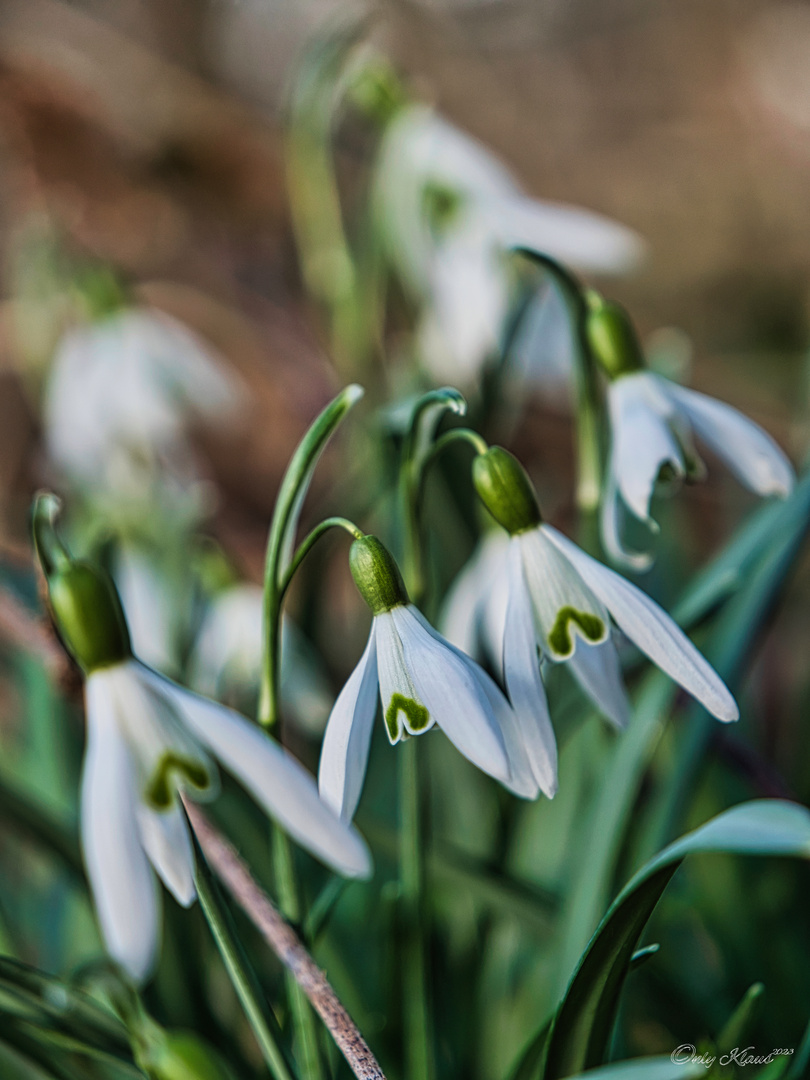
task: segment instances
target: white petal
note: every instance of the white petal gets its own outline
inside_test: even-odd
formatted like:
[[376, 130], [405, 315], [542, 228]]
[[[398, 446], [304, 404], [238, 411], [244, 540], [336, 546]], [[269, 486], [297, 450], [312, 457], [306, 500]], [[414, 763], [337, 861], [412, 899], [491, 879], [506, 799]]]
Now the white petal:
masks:
[[585, 631], [579, 623], [598, 620], [590, 629], [592, 643], [606, 640], [609, 632], [608, 614], [604, 606], [566, 559], [549, 540], [542, 529], [534, 529], [519, 535], [516, 539], [520, 547], [526, 586], [531, 602], [539, 643], [544, 654], [551, 660], [567, 660], [575, 650], [577, 639], [585, 639]]
[[380, 695], [386, 731], [392, 746], [400, 740], [404, 731], [413, 734], [419, 734], [430, 729], [437, 720], [421, 697], [406, 663], [401, 637], [391, 611], [375, 617], [375, 637]]
[[[624, 503], [620, 496], [613, 469], [612, 459], [608, 471], [600, 509], [600, 537], [604, 548], [610, 559], [640, 573], [649, 570], [654, 559], [650, 553], [630, 550], [625, 546], [621, 536], [622, 530], [620, 523], [624, 512]], [[650, 518], [648, 525], [656, 525]]]
[[166, 680], [160, 679], [164, 692], [171, 696], [180, 714], [198, 739], [205, 744], [220, 761], [300, 845], [346, 876], [369, 876], [371, 869], [370, 855], [364, 841], [352, 827], [341, 821], [319, 797], [315, 781], [303, 766], [257, 726], [234, 711], [184, 689]]
[[481, 667], [454, 645], [443, 638], [416, 608], [411, 608], [412, 612], [428, 634], [454, 653], [468, 668], [485, 694], [495, 716], [504, 741], [510, 766], [510, 778], [500, 780], [512, 792], [522, 798], [535, 799], [540, 790], [531, 770], [517, 716], [499, 687]]
[[369, 639], [360, 661], [339, 695], [330, 715], [322, 744], [318, 780], [320, 797], [344, 820], [351, 821], [359, 801], [366, 772], [370, 744], [378, 697], [378, 684], [374, 625], [373, 623]]
[[606, 606], [619, 628], [660, 668], [697, 699], [721, 721], [738, 720], [739, 712], [734, 699], [716, 672], [665, 611], [644, 593], [619, 575], [592, 558], [552, 527], [543, 524], [542, 530], [565, 556], [587, 584]]
[[510, 768], [504, 741], [486, 694], [477, 675], [477, 667], [472, 661], [462, 662], [454, 651], [441, 639], [428, 634], [412, 607], [398, 606], [389, 613], [393, 618], [401, 644], [405, 667], [421, 701], [425, 704], [431, 717], [465, 757], [484, 771], [498, 779], [509, 780]]
[[159, 907], [156, 883], [140, 840], [136, 820], [136, 794], [134, 771], [125, 740], [118, 729], [113, 688], [114, 668], [91, 674], [86, 685], [87, 741], [81, 791], [81, 832], [85, 861], [101, 928], [108, 951], [137, 981], [144, 980], [153, 964], [159, 937]]
[[179, 805], [176, 801], [169, 810], [157, 812], [141, 802], [137, 808], [137, 818], [142, 844], [156, 872], [177, 901], [184, 907], [188, 907], [196, 898], [194, 855], [186, 820]]
[[757, 494], [763, 496], [774, 494], [788, 496], [795, 482], [795, 473], [785, 454], [772, 438], [757, 424], [732, 407], [704, 394], [667, 382], [665, 390], [691, 422], [698, 437], [721, 458], [744, 485]]
[[506, 689], [518, 720], [526, 755], [533, 774], [542, 791], [551, 799], [558, 787], [556, 740], [549, 713], [545, 691], [541, 676], [536, 634], [531, 603], [525, 579], [520, 541], [512, 540], [509, 553], [508, 605], [504, 643], [504, 668]]
[[591, 646], [584, 642], [580, 642], [574, 655], [569, 662], [573, 673], [584, 690], [602, 714], [619, 728], [623, 728], [629, 723], [630, 707], [623, 681], [616, 646], [611, 639], [599, 645]]
[[509, 539], [502, 529], [493, 529], [484, 536], [469, 561], [453, 582], [447, 595], [441, 616], [439, 629], [442, 636], [467, 655], [475, 658], [483, 655], [497, 667], [501, 664], [507, 598], [506, 561]]
[[644, 254], [645, 246], [639, 235], [624, 226], [601, 215], [572, 206], [509, 195], [493, 200], [491, 214], [493, 226], [505, 247], [523, 247], [547, 254], [579, 270], [606, 273], [625, 273], [638, 265]]
[[674, 410], [668, 401], [659, 391], [655, 377], [644, 371], [617, 379], [610, 386], [608, 399], [610, 412], [611, 438], [610, 472], [614, 476], [622, 497], [632, 512], [643, 522], [649, 519], [649, 505], [661, 467], [668, 462], [679, 476], [685, 472], [682, 452], [668, 421]]

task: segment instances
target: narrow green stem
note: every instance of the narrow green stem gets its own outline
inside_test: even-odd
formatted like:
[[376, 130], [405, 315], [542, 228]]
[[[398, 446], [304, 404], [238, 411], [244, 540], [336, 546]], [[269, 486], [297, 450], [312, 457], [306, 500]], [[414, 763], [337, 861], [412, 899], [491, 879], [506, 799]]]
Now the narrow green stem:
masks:
[[600, 500], [602, 470], [600, 440], [600, 426], [601, 410], [598, 378], [586, 332], [587, 304], [582, 288], [576, 277], [550, 257], [528, 249], [517, 249], [525, 256], [548, 272], [561, 292], [569, 312], [574, 337], [576, 366], [577, 424], [577, 479], [576, 500], [581, 510], [588, 512], [596, 510]]
[[191, 834], [194, 839], [197, 872], [196, 877], [197, 895], [230, 979], [251, 1026], [271, 1075], [277, 1080], [294, 1080], [295, 1075], [289, 1066], [280, 1045], [276, 1023], [237, 935], [230, 915], [192, 829]]
[[[285, 977], [293, 1024], [295, 1053], [305, 1080], [323, 1080], [324, 1076], [318, 1044], [315, 1018], [309, 1002], [303, 990], [291, 972], [287, 970]], [[274, 870], [280, 911], [294, 927], [299, 926], [302, 920], [302, 914], [289, 839], [281, 829], [274, 825], [272, 829], [272, 846]]]
[[279, 600], [282, 601], [296, 572], [318, 540], [331, 529], [337, 527], [342, 528], [355, 539], [361, 539], [364, 535], [363, 531], [356, 525], [348, 519], [341, 517], [331, 517], [326, 519], [312, 529], [295, 551], [288, 569], [283, 577], [279, 591]]
[[61, 500], [56, 496], [47, 492], [40, 492], [35, 497], [31, 515], [31, 521], [35, 550], [43, 572], [48, 579], [56, 570], [66, 567], [70, 562], [70, 556], [57, 531], [56, 525], [61, 509]]
[[405, 1080], [433, 1080], [435, 1075], [429, 1023], [427, 961], [423, 917], [424, 856], [422, 838], [422, 808], [420, 796], [418, 766], [418, 738], [410, 738], [399, 746], [400, 807], [400, 884], [401, 888], [403, 1005], [405, 1044]]

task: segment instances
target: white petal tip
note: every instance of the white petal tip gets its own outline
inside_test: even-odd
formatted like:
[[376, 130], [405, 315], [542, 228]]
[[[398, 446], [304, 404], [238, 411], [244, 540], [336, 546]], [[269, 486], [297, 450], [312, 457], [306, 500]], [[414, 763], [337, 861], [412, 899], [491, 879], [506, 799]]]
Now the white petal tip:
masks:
[[353, 383], [346, 387], [343, 392], [344, 400], [353, 405], [361, 399], [365, 393], [364, 387], [359, 384]]

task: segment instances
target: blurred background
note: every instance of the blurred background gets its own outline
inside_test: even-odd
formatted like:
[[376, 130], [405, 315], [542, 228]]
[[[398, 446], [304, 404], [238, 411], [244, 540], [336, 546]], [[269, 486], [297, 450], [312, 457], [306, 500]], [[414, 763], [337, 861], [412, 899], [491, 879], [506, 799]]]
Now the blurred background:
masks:
[[[31, 493], [47, 484], [69, 497], [72, 541], [114, 567], [145, 660], [251, 712], [257, 626], [256, 592], [275, 493], [293, 445], [345, 378], [323, 310], [304, 285], [288, 195], [284, 136], [305, 56], [318, 36], [354, 26], [391, 61], [413, 98], [430, 104], [497, 154], [531, 196], [589, 207], [634, 229], [647, 243], [647, 258], [635, 272], [600, 287], [627, 306], [662, 368], [741, 409], [765, 427], [800, 466], [807, 449], [810, 396], [810, 4], [769, 0], [390, 0], [365, 6], [298, 0], [0, 0], [0, 639], [0, 729], [7, 775], [70, 821], [80, 757], [79, 685], [37, 610], [27, 531]], [[722, 1021], [753, 979], [768, 973], [785, 981], [760, 1030], [794, 1046], [809, 999], [801, 952], [810, 945], [800, 914], [806, 870], [780, 866], [760, 889], [756, 872], [724, 865], [720, 876], [699, 875], [671, 906], [664, 944], [690, 958], [690, 969], [660, 968], [635, 993], [623, 1048], [660, 1053]], [[810, 753], [802, 727], [810, 697], [810, 563], [804, 558], [748, 660], [745, 734], [728, 738], [685, 821], [752, 794], [809, 799]], [[284, 737], [314, 770], [323, 722], [367, 631], [339, 549], [319, 556], [292, 604], [288, 710], [302, 719]], [[451, 890], [437, 899], [437, 973], [463, 989], [480, 961], [497, 1006], [483, 1018], [481, 1032], [507, 1031], [522, 1046], [554, 991], [547, 971], [528, 973], [524, 949], [550, 933], [544, 916], [525, 928], [521, 904], [482, 930], [474, 901]], [[354, 896], [337, 915], [342, 952], [325, 943], [321, 954], [368, 1036], [396, 1061], [395, 1024], [373, 989], [387, 954], [363, 964], [367, 920], [385, 941], [394, 897], [384, 869], [393, 849], [387, 747], [374, 744], [378, 760], [361, 818], [383, 867], [379, 896]], [[511, 869], [534, 889], [563, 888], [575, 848], [578, 807], [604, 769], [605, 732], [589, 721], [589, 738], [569, 741], [568, 796], [526, 811], [512, 833]], [[95, 949], [89, 914], [65, 916], [62, 888], [33, 856], [0, 903], [2, 949], [50, 970], [66, 970]], [[660, 511], [674, 536], [649, 587], [670, 604], [691, 572], [715, 554], [756, 502], [708, 456], [709, 477]], [[508, 424], [509, 444], [530, 467], [553, 522], [571, 529], [575, 514], [570, 403], [529, 384]], [[136, 371], [112, 373], [86, 327], [120, 304], [163, 317], [164, 337], [149, 339], [163, 395], [157, 407]], [[488, 859], [500, 844], [498, 798], [438, 747], [434, 776], [464, 775], [467, 803], [435, 806], [437, 837]], [[369, 527], [383, 516], [390, 469], [355, 435], [351, 470], [328, 454], [312, 502], [342, 514], [341, 496], [352, 491], [356, 512]], [[366, 197], [375, 144], [367, 128], [351, 118], [333, 126], [340, 193], [347, 220]], [[435, 1021], [445, 1025], [444, 1061], [461, 1075], [501, 1076], [496, 1049], [474, 1062], [456, 1053], [466, 1022], [446, 1006]], [[208, 973], [216, 1030], [233, 1033], [237, 1011], [221, 972]], [[102, 429], [124, 384], [128, 409], [111, 426], [131, 424], [132, 452], [120, 461]], [[172, 1001], [172, 976], [164, 971], [150, 1001], [166, 1022], [189, 1023], [191, 1008]], [[735, 929], [725, 925], [730, 894], [754, 896], [760, 918]], [[445, 586], [473, 547], [470, 521], [441, 568]], [[104, 347], [123, 357], [154, 330], [138, 324]], [[751, 939], [785, 927], [777, 948], [749, 957]], [[228, 589], [234, 610], [209, 626], [211, 599]], [[148, 448], [138, 444], [142, 405], [158, 437]], [[25, 850], [3, 829], [0, 850], [11, 860]], [[396, 349], [403, 314], [396, 309], [386, 336]], [[260, 849], [259, 825], [236, 816]]]

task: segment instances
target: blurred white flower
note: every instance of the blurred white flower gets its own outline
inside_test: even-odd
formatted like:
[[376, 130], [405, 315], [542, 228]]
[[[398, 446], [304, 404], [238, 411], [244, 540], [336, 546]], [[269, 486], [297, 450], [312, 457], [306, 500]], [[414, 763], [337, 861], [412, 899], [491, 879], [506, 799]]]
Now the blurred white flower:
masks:
[[528, 197], [503, 165], [486, 148], [422, 105], [401, 109], [387, 127], [379, 153], [374, 186], [375, 212], [390, 259], [398, 268], [407, 287], [426, 305], [420, 336], [425, 361], [438, 378], [453, 380], [475, 378], [485, 360], [498, 349], [509, 312], [512, 291], [506, 256], [509, 249], [520, 246], [546, 253], [566, 264], [585, 271], [619, 274], [637, 264], [644, 248], [637, 234], [595, 213]]
[[535, 798], [539, 789], [526, 767], [521, 735], [511, 708], [499, 688], [477, 664], [442, 638], [412, 604], [400, 603], [374, 616], [366, 651], [338, 697], [330, 716], [322, 747], [319, 775], [320, 796], [346, 820], [353, 818], [362, 790], [378, 699], [382, 701], [383, 717], [388, 740], [393, 746], [404, 737], [420, 735], [437, 724], [466, 758], [522, 797]]
[[111, 492], [123, 498], [145, 494], [158, 474], [162, 483], [175, 483], [181, 491], [196, 476], [186, 436], [190, 417], [219, 420], [237, 405], [241, 395], [238, 381], [222, 359], [179, 321], [153, 309], [122, 309], [96, 322], [74, 328], [63, 337], [54, 356], [44, 404], [45, 439], [51, 458], [73, 483], [95, 491]]
[[[250, 700], [258, 692], [262, 660], [263, 614], [263, 594], [260, 586], [250, 583], [239, 583], [225, 589], [214, 597], [202, 622], [192, 653], [190, 683], [201, 693], [234, 703]], [[285, 615], [282, 625], [281, 709], [301, 728], [313, 734], [322, 733], [333, 702], [327, 680], [314, 649], [310, 647], [298, 627]]]
[[177, 645], [179, 634], [178, 619], [182, 610], [173, 594], [180, 583], [167, 581], [160, 571], [155, 559], [149, 557], [147, 552], [129, 542], [122, 542], [116, 553], [113, 576], [125, 610], [134, 652], [148, 665], [166, 674], [175, 672], [178, 660]]
[[692, 443], [694, 435], [722, 459], [745, 486], [758, 495], [789, 495], [795, 480], [793, 469], [782, 450], [761, 427], [732, 407], [702, 393], [682, 387], [653, 372], [641, 370], [619, 375], [611, 381], [608, 392], [611, 433], [611, 446], [606, 489], [602, 503], [601, 529], [604, 546], [612, 558], [642, 571], [653, 561], [647, 553], [626, 551], [621, 538], [621, 518], [625, 509], [654, 531], [658, 527], [649, 514], [650, 501], [662, 468], [678, 479], [701, 467]]
[[110, 954], [136, 979], [144, 979], [152, 967], [159, 939], [159, 895], [151, 866], [181, 905], [189, 906], [195, 898], [194, 858], [188, 828], [178, 797], [179, 791], [195, 799], [213, 797], [218, 784], [215, 757], [302, 846], [345, 876], [368, 876], [371, 857], [361, 837], [322, 802], [312, 776], [270, 737], [236, 712], [184, 689], [131, 658], [113, 665], [95, 668], [86, 679], [86, 703], [88, 735], [81, 794], [81, 830], [85, 860], [103, 935]]

